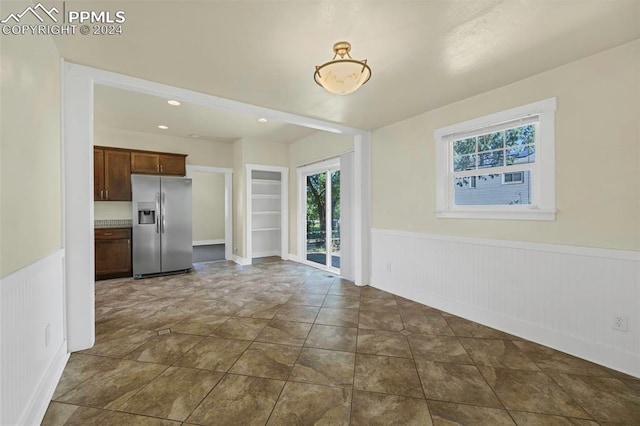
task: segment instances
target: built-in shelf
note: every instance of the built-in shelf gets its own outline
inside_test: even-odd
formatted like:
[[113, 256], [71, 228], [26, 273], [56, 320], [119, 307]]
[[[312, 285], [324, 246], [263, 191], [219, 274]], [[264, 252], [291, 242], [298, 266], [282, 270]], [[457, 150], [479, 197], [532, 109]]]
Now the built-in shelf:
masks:
[[251, 257], [260, 257], [276, 255], [280, 253], [282, 225], [282, 203], [281, 191], [282, 187], [281, 174], [273, 172], [264, 172], [253, 170], [251, 178], [251, 214], [250, 218], [252, 231], [251, 234]]

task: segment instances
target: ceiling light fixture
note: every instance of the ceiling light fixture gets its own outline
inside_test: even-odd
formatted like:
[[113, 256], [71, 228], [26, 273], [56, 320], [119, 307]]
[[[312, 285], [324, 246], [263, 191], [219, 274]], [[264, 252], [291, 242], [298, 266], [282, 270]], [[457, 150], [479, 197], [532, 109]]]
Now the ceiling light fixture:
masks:
[[158, 128], [163, 130], [167, 130], [168, 128], [168, 126], [164, 125], [158, 125]]
[[168, 104], [174, 106], [178, 106], [182, 104], [179, 101], [175, 100], [168, 100], [167, 102]]
[[[342, 41], [334, 44], [333, 49], [335, 54], [332, 60], [320, 66], [316, 66], [316, 70], [314, 74], [314, 78], [315, 82], [330, 92], [336, 94], [348, 94], [354, 92], [368, 81], [371, 76], [371, 70], [367, 63], [366, 59], [361, 61], [353, 59], [349, 54], [351, 47], [350, 42]], [[339, 55], [340, 59], [336, 59]]]
[[261, 117], [256, 120], [261, 123], [265, 123], [268, 122], [268, 119], [264, 118], [265, 117]]

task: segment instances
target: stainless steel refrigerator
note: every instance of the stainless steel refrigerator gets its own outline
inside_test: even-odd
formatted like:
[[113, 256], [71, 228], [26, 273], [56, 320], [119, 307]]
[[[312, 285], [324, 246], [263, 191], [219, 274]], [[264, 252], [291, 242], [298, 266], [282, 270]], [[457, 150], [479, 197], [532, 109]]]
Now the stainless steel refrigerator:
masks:
[[133, 215], [132, 225], [133, 253], [133, 272], [134, 278], [140, 278], [144, 276], [185, 271], [190, 270], [192, 265], [192, 182], [190, 178], [143, 175], [131, 174]]

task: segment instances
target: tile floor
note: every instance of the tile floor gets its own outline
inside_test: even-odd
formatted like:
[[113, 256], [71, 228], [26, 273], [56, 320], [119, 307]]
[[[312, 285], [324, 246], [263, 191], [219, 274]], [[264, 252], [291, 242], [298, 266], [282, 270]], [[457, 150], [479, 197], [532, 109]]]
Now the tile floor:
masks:
[[44, 425], [316, 425], [454, 425], [579, 425], [640, 424], [640, 380], [370, 287], [359, 288], [330, 274], [294, 263], [278, 261], [242, 267], [227, 262], [199, 263], [191, 274], [140, 280], [122, 279], [99, 282], [96, 286], [96, 343], [93, 348], [72, 354], [45, 417]]

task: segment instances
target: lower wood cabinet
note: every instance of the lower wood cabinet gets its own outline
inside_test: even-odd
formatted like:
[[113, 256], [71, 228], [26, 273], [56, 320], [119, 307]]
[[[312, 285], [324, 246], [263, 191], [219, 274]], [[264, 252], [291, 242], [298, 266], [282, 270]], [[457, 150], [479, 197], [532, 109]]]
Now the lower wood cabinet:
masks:
[[131, 228], [110, 228], [108, 229], [98, 229], [94, 230], [95, 245], [95, 279], [98, 280], [132, 276]]

